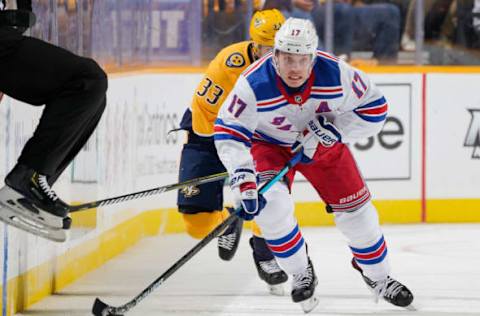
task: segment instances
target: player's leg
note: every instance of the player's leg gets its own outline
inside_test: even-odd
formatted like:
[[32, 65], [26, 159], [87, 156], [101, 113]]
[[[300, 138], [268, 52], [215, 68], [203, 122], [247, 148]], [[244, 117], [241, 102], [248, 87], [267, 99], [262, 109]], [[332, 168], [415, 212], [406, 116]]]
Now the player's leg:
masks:
[[[318, 299], [314, 295], [315, 287], [318, 282], [308, 255], [306, 245], [294, 214], [294, 204], [288, 185], [293, 179], [294, 171], [292, 170], [287, 175], [288, 180], [276, 183], [264, 195], [267, 202], [265, 207], [255, 219], [256, 223], [260, 226], [263, 235], [269, 248], [272, 252], [278, 263], [286, 273], [293, 276], [291, 296], [294, 302], [301, 303], [303, 309], [307, 312], [313, 309], [318, 303]], [[251, 150], [261, 182], [267, 181], [269, 175], [275, 174], [288, 162], [291, 157], [290, 151], [281, 147], [263, 143], [255, 142]]]
[[[413, 297], [409, 290], [397, 281], [394, 287], [390, 287], [390, 280], [394, 280], [389, 277], [390, 267], [388, 262], [387, 247], [379, 222], [377, 212], [370, 200], [370, 193], [347, 146], [343, 144], [337, 144], [333, 147], [328, 149], [321, 147], [316, 152], [313, 163], [299, 166], [298, 170], [307, 178], [327, 204], [327, 212], [334, 212], [336, 225], [346, 237], [354, 258], [354, 267], [361, 271], [363, 278], [372, 281], [369, 285], [376, 284], [377, 294], [396, 305], [403, 306], [410, 304]], [[392, 292], [395, 287], [398, 291]], [[390, 297], [393, 294], [395, 298]]]
[[271, 251], [268, 247], [259, 227], [253, 220], [252, 223], [252, 236], [249, 241], [252, 251], [254, 262], [260, 279], [267, 283], [270, 293], [274, 295], [284, 295], [284, 289], [283, 285], [288, 279], [288, 275], [281, 269]]
[[23, 37], [16, 42], [15, 49], [0, 57], [0, 67], [2, 71], [0, 78], [0, 90], [14, 98], [35, 105], [46, 105], [34, 134], [24, 147], [16, 165], [6, 178], [6, 184], [16, 192], [24, 196], [26, 200], [51, 215], [63, 218], [68, 214], [68, 206], [60, 200], [50, 186], [82, 147], [96, 126], [105, 106], [105, 93], [107, 86], [106, 75], [93, 60], [79, 57], [63, 49], [33, 38]]
[[[223, 188], [224, 180], [198, 186], [188, 187], [183, 189], [178, 192], [177, 203], [179, 211], [183, 214], [183, 218], [187, 232], [191, 236], [198, 239], [203, 238], [207, 235], [217, 226], [229, 216], [229, 212], [223, 209]], [[195, 178], [226, 171], [219, 159], [213, 141], [202, 141], [197, 137], [190, 135], [188, 141], [184, 146], [182, 150], [180, 163], [179, 178], [181, 182]], [[218, 239], [218, 249], [220, 258], [224, 260], [228, 260], [232, 259], [238, 247], [244, 221], [238, 218], [225, 231]]]

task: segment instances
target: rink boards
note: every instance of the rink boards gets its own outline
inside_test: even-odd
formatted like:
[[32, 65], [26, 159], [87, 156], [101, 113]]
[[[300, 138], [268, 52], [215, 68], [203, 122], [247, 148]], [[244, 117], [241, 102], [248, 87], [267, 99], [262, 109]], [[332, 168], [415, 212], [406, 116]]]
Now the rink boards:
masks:
[[[448, 222], [480, 222], [480, 96], [477, 91], [480, 81], [480, 71], [469, 73], [464, 69], [457, 72], [445, 68], [443, 72], [434, 69], [426, 74], [409, 70], [402, 73], [391, 71], [371, 73], [372, 79], [384, 93], [389, 103], [389, 118], [382, 132], [377, 136], [350, 146], [367, 181], [382, 221], [388, 223]], [[182, 115], [201, 76], [200, 72], [169, 73], [153, 71], [111, 76], [109, 85], [107, 110], [95, 134], [55, 187], [61, 197], [70, 202], [83, 202], [122, 194], [176, 182], [179, 157], [185, 135], [181, 132], [168, 134], [169, 130], [177, 127]], [[70, 241], [60, 246], [19, 232], [11, 227], [4, 236], [4, 253], [1, 257], [6, 270], [8, 311], [20, 310], [59, 289], [123, 251], [145, 236], [160, 233], [183, 232], [183, 223], [174, 209], [176, 194], [172, 192], [151, 198], [75, 214], [75, 226]], [[41, 112], [41, 108], [33, 108], [7, 98], [0, 107], [0, 147], [5, 154], [0, 155], [0, 177], [4, 175], [13, 165], [24, 143], [31, 134]], [[300, 225], [333, 225], [332, 216], [326, 213], [315, 192], [301, 177], [297, 177], [293, 191]]]

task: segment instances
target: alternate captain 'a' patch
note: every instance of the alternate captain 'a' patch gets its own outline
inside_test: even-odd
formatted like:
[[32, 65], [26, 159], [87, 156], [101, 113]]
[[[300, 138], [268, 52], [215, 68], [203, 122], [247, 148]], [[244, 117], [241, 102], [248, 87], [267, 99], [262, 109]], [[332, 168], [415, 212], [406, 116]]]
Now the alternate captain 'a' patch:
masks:
[[234, 53], [233, 53], [228, 57], [226, 62], [226, 66], [231, 67], [239, 68], [244, 66], [245, 64], [245, 60], [242, 54], [236, 52]]

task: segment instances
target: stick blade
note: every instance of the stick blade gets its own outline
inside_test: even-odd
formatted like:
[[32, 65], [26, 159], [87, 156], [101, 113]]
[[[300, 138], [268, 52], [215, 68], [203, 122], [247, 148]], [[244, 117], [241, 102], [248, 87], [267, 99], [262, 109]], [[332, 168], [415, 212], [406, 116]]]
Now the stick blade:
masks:
[[109, 311], [108, 313], [108, 309], [110, 306], [105, 303], [98, 298], [96, 298], [92, 308], [92, 314], [96, 316], [123, 316], [119, 314], [111, 314]]

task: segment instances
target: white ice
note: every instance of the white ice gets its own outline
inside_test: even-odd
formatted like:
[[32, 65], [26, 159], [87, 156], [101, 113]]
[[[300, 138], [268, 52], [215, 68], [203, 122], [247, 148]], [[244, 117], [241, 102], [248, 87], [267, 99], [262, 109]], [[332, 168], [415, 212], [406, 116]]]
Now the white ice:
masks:
[[[383, 302], [376, 305], [359, 274], [350, 267], [351, 255], [341, 234], [333, 227], [305, 228], [304, 233], [319, 281], [317, 292], [320, 297], [320, 304], [308, 315], [411, 315], [434, 316], [480, 315], [480, 224], [431, 225], [411, 225], [383, 226], [388, 246], [393, 276], [407, 285], [415, 295], [414, 304], [418, 311], [408, 311]], [[245, 230], [237, 255], [231, 262], [223, 262], [217, 257], [216, 240], [212, 242], [161, 285], [150, 295], [133, 308], [127, 315], [171, 315], [182, 316], [227, 315], [231, 316], [246, 315], [304, 315], [300, 307], [292, 302], [289, 295], [281, 297], [270, 296], [264, 283], [259, 280], [254, 267], [248, 240], [251, 231]], [[100, 268], [82, 278], [70, 286], [32, 306], [29, 310], [19, 315], [90, 315], [90, 309], [96, 296], [111, 305], [122, 305], [139, 293], [165, 271], [197, 242], [184, 234], [158, 236], [146, 239]]]

